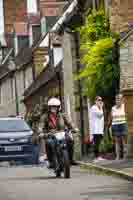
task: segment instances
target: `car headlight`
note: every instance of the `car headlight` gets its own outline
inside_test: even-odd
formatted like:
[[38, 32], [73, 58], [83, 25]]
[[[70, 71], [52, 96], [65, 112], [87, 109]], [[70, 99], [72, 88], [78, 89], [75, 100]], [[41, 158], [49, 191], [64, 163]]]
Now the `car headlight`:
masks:
[[19, 141], [24, 143], [28, 142], [28, 138], [22, 138], [24, 139], [20, 139]]

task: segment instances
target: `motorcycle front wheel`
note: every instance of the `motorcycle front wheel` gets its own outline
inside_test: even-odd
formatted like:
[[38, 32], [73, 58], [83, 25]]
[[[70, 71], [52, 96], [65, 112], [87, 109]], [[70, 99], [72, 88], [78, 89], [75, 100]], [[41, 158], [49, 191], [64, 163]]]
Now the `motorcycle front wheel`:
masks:
[[61, 171], [59, 166], [59, 162], [57, 156], [55, 154], [54, 159], [54, 163], [55, 173], [57, 178], [61, 177]]
[[64, 150], [63, 153], [64, 167], [64, 178], [70, 178], [70, 162], [68, 152], [67, 150]]

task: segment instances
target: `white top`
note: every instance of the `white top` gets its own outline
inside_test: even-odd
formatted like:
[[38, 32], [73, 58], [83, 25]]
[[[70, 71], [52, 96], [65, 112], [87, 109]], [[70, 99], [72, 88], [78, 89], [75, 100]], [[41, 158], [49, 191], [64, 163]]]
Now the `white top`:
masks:
[[89, 122], [90, 129], [90, 133], [91, 135], [96, 134], [104, 134], [104, 115], [103, 110], [104, 109], [100, 110], [97, 105], [93, 105], [90, 109], [89, 121], [90, 123]]
[[127, 123], [126, 122], [126, 118], [124, 104], [123, 104], [119, 107], [116, 106], [116, 105], [112, 107], [112, 125], [119, 124]]

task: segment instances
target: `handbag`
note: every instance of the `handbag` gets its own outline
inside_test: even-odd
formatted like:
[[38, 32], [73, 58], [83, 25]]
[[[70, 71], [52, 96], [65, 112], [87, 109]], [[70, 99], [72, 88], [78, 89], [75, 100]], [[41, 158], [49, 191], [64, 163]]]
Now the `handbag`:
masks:
[[90, 135], [88, 134], [86, 135], [85, 135], [83, 143], [88, 145], [93, 143], [93, 140], [90, 139]]

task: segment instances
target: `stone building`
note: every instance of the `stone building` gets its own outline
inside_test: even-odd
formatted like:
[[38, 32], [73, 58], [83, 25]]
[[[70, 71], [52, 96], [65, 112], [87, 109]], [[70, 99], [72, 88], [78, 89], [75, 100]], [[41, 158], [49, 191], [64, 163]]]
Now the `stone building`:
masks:
[[21, 102], [23, 97], [24, 90], [29, 87], [33, 80], [33, 71], [32, 56], [31, 49], [26, 49], [26, 50], [17, 56], [15, 58], [16, 69], [10, 71], [8, 67], [11, 64], [8, 62], [6, 63], [0, 67], [0, 116], [18, 115], [19, 114], [23, 116], [24, 116], [25, 112], [25, 107], [23, 103]]
[[123, 94], [125, 98], [125, 104], [127, 116], [128, 126], [128, 153], [127, 157], [129, 158], [133, 158], [133, 67], [132, 69], [133, 61], [133, 1], [128, 0], [128, 1], [121, 0], [117, 1], [118, 0], [112, 0], [110, 4], [111, 12], [110, 11], [111, 17], [112, 18], [110, 18], [112, 30], [119, 33], [120, 35], [120, 59], [119, 57], [120, 65], [120, 90]]

